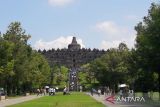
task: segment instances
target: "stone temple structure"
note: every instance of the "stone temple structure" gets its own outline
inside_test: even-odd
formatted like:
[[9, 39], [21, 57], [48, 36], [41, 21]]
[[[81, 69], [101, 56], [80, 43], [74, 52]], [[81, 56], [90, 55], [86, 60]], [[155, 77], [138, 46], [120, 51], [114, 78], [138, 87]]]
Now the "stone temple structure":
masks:
[[78, 69], [79, 69], [81, 65], [88, 63], [101, 56], [107, 52], [103, 50], [93, 49], [94, 50], [89, 49], [81, 48], [80, 44], [77, 43], [76, 38], [77, 37], [73, 37], [72, 42], [72, 43], [68, 45], [68, 49], [64, 48], [65, 49], [56, 49], [58, 50], [52, 49], [47, 51], [43, 50], [41, 53], [46, 57], [49, 62], [50, 66], [58, 65], [59, 66], [63, 66], [61, 65], [68, 67], [70, 69], [69, 74], [69, 84], [70, 90], [77, 90], [78, 88], [78, 79], [77, 75], [78, 73]]

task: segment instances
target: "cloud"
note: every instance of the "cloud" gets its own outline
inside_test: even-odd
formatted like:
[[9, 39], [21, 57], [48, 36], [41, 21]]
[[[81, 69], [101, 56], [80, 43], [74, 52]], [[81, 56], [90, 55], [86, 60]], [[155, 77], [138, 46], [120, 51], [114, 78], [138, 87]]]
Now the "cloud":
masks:
[[105, 33], [108, 37], [109, 36], [114, 39], [115, 37], [118, 38], [120, 37], [121, 39], [121, 36], [125, 34], [126, 35], [128, 33], [126, 28], [124, 27], [118, 26], [115, 22], [111, 21], [105, 21], [103, 22], [97, 23], [96, 26], [95, 26], [98, 31], [101, 32]]
[[70, 4], [75, 0], [48, 0], [49, 4], [53, 6], [59, 6], [60, 7], [65, 6]]
[[122, 44], [122, 42], [126, 44], [129, 49], [130, 47], [130, 49], [134, 47], [135, 41], [135, 36], [131, 37], [133, 38], [127, 39], [115, 40], [111, 41], [103, 40], [100, 45], [100, 49], [105, 49], [106, 50], [112, 48], [117, 48], [118, 47], [121, 42]]
[[123, 42], [126, 43], [129, 48], [135, 47], [134, 46], [134, 42], [136, 33], [135, 32], [133, 29], [129, 29], [128, 27], [118, 25], [118, 24], [113, 21], [103, 21], [105, 22], [100, 22], [95, 25], [96, 31], [100, 32], [101, 33], [105, 36], [105, 39], [101, 42], [100, 47], [101, 49], [105, 49], [114, 48], [118, 47], [119, 43]]
[[125, 19], [132, 21], [136, 21], [140, 19], [138, 16], [134, 15], [129, 15], [125, 16]]
[[[50, 41], [47, 42], [40, 39], [41, 40], [36, 41], [35, 46], [34, 44], [34, 48], [38, 50], [39, 49], [43, 50], [44, 49], [48, 50], [54, 48], [55, 49], [59, 49], [57, 48], [61, 49], [64, 48], [68, 48], [68, 44], [70, 44], [72, 40], [73, 36], [69, 36], [65, 37], [62, 36], [54, 40]], [[83, 39], [77, 38], [77, 42], [82, 46], [80, 47], [85, 47], [82, 40]]]
[[109, 34], [117, 34], [119, 29], [117, 27], [114, 22], [108, 21], [104, 21], [106, 22], [101, 22], [96, 25], [96, 28], [99, 30]]

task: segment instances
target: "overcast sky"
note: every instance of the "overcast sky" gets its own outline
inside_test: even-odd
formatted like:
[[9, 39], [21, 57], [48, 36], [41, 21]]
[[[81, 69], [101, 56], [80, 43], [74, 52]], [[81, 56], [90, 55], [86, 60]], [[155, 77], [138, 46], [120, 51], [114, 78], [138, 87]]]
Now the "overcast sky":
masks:
[[134, 46], [134, 40], [136, 36], [136, 32], [134, 30], [134, 26], [136, 26], [138, 22], [142, 21], [142, 18], [147, 15], [148, 10], [152, 2], [156, 2], [159, 0], [0, 0], [0, 31], [5, 34], [7, 27], [11, 22], [16, 21], [20, 21], [22, 25], [26, 32], [32, 36], [31, 40], [29, 42], [33, 48], [38, 49], [62, 48], [66, 47], [71, 42], [72, 36], [76, 36], [79, 44], [86, 48], [92, 48], [107, 49], [113, 47], [117, 47], [120, 42], [126, 43], [130, 48]]

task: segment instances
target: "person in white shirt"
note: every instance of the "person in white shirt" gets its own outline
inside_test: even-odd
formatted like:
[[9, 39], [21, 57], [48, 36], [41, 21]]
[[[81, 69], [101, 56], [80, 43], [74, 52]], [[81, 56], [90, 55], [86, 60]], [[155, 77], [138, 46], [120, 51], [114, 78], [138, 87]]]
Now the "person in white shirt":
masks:
[[101, 90], [99, 88], [98, 90], [98, 96], [102, 95], [101, 94]]

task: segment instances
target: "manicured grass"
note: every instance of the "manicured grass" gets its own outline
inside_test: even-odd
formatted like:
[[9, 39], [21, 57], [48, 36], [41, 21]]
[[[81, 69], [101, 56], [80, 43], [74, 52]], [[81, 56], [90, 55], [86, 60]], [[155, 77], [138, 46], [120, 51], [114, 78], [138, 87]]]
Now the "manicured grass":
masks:
[[94, 100], [94, 99], [87, 95], [83, 93], [71, 93], [71, 95], [62, 95], [62, 93], [58, 93], [57, 95], [53, 96], [48, 96], [42, 97], [38, 99], [30, 101], [29, 101], [22, 103], [10, 106], [8, 107], [105, 107], [104, 105]]

